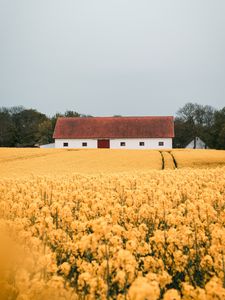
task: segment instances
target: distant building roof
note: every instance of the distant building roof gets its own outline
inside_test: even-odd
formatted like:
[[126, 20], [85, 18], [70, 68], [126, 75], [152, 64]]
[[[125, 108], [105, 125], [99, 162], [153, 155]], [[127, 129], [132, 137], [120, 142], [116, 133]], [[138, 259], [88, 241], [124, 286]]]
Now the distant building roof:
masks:
[[148, 116], [146, 117], [87, 117], [79, 118], [81, 117], [58, 118], [54, 131], [53, 138], [58, 139], [84, 139], [107, 138], [170, 138], [174, 137], [174, 121], [172, 116], [164, 116], [160, 117], [152, 116]]

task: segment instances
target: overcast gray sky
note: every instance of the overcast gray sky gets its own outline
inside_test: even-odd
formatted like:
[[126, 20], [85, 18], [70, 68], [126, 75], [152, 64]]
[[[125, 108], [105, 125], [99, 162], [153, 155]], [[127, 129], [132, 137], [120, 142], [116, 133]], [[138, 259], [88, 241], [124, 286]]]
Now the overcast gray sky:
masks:
[[187, 102], [194, 102], [211, 105], [221, 109], [225, 104], [225, 0], [71, 0], [0, 0], [0, 106], [9, 106], [22, 105], [29, 108], [34, 108], [49, 115], [69, 109], [88, 114], [102, 116], [118, 114], [127, 115], [172, 115]]

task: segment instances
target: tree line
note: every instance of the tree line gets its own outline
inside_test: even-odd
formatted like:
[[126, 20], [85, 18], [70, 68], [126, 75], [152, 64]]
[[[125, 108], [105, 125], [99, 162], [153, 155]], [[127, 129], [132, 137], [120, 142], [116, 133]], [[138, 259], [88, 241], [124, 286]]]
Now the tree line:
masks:
[[27, 109], [22, 106], [17, 106], [8, 108], [4, 107], [0, 107], [0, 147], [34, 147], [39, 145], [46, 144], [54, 142], [53, 137], [54, 128], [58, 117], [87, 117], [87, 115], [79, 114], [78, 112], [74, 111], [67, 110], [64, 114], [56, 113], [53, 117], [49, 117], [42, 113], [34, 109]]
[[[27, 109], [22, 106], [8, 107], [0, 107], [0, 147], [31, 147], [54, 142], [52, 137], [56, 121], [58, 117], [92, 117], [89, 115], [81, 114], [75, 111], [68, 110], [64, 113], [56, 113], [53, 117], [49, 117], [42, 113], [34, 109]], [[175, 137], [173, 143], [175, 148], [184, 148], [194, 137], [198, 136], [206, 143], [209, 148], [221, 149], [225, 149], [225, 107], [220, 110], [217, 110], [211, 106], [192, 103], [188, 103], [178, 110], [175, 119]]]
[[181, 107], [176, 114], [175, 121], [175, 129], [174, 148], [184, 148], [192, 139], [196, 137], [200, 137], [206, 144], [209, 148], [216, 149], [225, 149], [225, 107], [220, 110], [218, 110], [211, 106], [207, 105], [202, 105], [195, 103], [188, 103]]

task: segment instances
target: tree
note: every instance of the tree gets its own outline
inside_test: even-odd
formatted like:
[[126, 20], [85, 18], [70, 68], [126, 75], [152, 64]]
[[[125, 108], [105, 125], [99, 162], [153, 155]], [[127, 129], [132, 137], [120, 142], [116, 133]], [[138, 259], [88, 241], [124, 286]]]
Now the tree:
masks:
[[70, 110], [67, 110], [64, 115], [66, 117], [80, 117], [81, 116], [78, 112]]
[[31, 147], [35, 145], [38, 141], [37, 135], [38, 129], [39, 126], [42, 122], [47, 120], [47, 117], [43, 114], [33, 109], [26, 109], [22, 111], [13, 115], [12, 118], [15, 125], [16, 130], [15, 131], [15, 145], [21, 147]]
[[178, 110], [177, 115], [175, 119], [175, 132], [174, 147], [185, 147], [188, 142], [198, 136], [205, 141], [205, 142], [209, 147], [214, 148], [215, 146], [213, 140], [212, 128], [214, 123], [214, 117], [216, 110], [212, 107], [208, 105], [204, 106], [196, 103], [187, 103], [182, 108]]
[[37, 140], [37, 141], [40, 145], [45, 144], [51, 143], [54, 142], [53, 135], [54, 128], [51, 119], [47, 119], [38, 125]]
[[9, 147], [14, 146], [15, 132], [15, 128], [11, 117], [10, 112], [7, 108], [0, 108], [0, 147]]
[[64, 115], [61, 116], [68, 117], [79, 117], [83, 118], [88, 117], [92, 117], [91, 115], [81, 114], [75, 111], [67, 110]]
[[187, 145], [190, 140], [192, 140], [195, 135], [195, 129], [194, 125], [193, 120], [189, 119], [191, 120], [185, 122], [181, 119], [179, 118], [175, 118], [174, 124], [175, 132], [175, 137], [173, 140], [173, 147], [178, 148], [183, 148]]
[[211, 106], [207, 105], [205, 106], [195, 103], [186, 103], [182, 108], [178, 110], [177, 115], [178, 118], [185, 122], [192, 122], [197, 126], [212, 126], [213, 124], [215, 109]]
[[214, 139], [213, 141], [215, 145], [215, 148], [220, 149], [225, 149], [225, 106], [224, 108], [220, 110], [215, 112], [214, 119], [214, 123], [212, 129], [212, 131]]
[[50, 118], [34, 109], [26, 109], [22, 106], [16, 106], [8, 108], [4, 107], [0, 108], [0, 147], [31, 147], [38, 143], [39, 144], [44, 144], [53, 142], [53, 133], [58, 116], [59, 117], [88, 117], [88, 115], [80, 114], [76, 111], [68, 110], [63, 114], [59, 113], [55, 114], [52, 118]]

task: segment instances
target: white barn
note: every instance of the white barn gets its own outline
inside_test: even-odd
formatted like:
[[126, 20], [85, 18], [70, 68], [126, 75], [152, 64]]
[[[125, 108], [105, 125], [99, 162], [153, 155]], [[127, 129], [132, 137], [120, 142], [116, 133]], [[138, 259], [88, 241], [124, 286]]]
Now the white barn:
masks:
[[196, 137], [188, 143], [185, 148], [190, 149], [207, 149], [209, 148], [203, 140], [198, 137]]
[[100, 148], [123, 149], [159, 149], [172, 148], [172, 140], [174, 136], [174, 122], [173, 117], [169, 116], [158, 117], [152, 116], [146, 117], [87, 117], [82, 118], [76, 117], [72, 117], [66, 118], [62, 117], [58, 118], [56, 124], [53, 136], [55, 140], [55, 148]]

